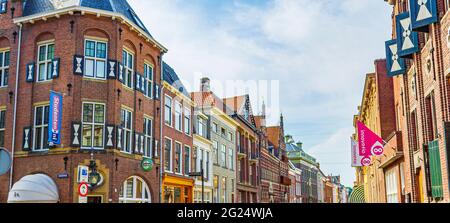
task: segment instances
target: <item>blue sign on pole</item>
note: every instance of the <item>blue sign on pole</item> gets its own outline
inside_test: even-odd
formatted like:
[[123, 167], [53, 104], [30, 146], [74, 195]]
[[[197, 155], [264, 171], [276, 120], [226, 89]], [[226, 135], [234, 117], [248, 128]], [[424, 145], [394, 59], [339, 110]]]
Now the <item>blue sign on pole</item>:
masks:
[[50, 92], [50, 103], [49, 120], [48, 137], [48, 141], [50, 145], [59, 145], [61, 142], [61, 136], [60, 131], [61, 133], [62, 111], [62, 105], [63, 99], [62, 94], [54, 92]]

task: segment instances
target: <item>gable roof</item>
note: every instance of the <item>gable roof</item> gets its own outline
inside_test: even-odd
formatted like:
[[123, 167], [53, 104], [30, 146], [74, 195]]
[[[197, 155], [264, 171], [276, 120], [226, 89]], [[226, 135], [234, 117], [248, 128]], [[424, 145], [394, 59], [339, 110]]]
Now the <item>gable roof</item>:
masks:
[[[231, 116], [236, 116], [240, 119], [245, 121], [251, 128], [256, 129], [256, 126], [254, 117], [251, 106], [249, 95], [248, 94], [246, 95], [236, 96], [229, 98], [224, 98], [223, 101], [225, 102], [226, 106], [230, 108], [230, 113], [227, 113]], [[243, 110], [246, 110], [244, 109], [248, 109], [248, 118], [247, 120], [244, 116]]]
[[190, 98], [190, 94], [186, 89], [186, 88], [183, 84], [179, 78], [179, 77], [175, 71], [171, 66], [164, 62], [163, 63], [163, 80], [167, 82], [170, 85], [186, 96]]
[[208, 92], [195, 92], [191, 93], [191, 97], [197, 106], [202, 107], [215, 107], [220, 110], [226, 114], [230, 114], [231, 110], [225, 103], [223, 100], [218, 97], [211, 91], [206, 91]]
[[118, 13], [122, 15], [127, 18], [143, 30], [152, 37], [149, 31], [126, 0], [68, 0], [64, 1], [60, 0], [25, 0], [23, 7], [23, 16], [29, 16], [37, 14], [45, 13], [61, 9], [70, 7], [77, 6]]

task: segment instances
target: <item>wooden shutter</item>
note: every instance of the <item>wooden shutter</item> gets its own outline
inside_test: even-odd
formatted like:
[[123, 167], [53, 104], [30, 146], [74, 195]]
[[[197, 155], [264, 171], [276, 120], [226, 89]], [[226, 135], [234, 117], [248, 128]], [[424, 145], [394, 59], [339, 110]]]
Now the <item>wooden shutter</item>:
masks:
[[28, 82], [32, 82], [34, 81], [35, 71], [35, 63], [29, 63], [28, 65], [27, 63], [26, 76], [26, 81]]
[[72, 122], [71, 145], [74, 147], [80, 147], [81, 145], [81, 123], [78, 123], [74, 122], [73, 124]]
[[74, 57], [73, 64], [73, 72], [75, 75], [79, 75], [83, 76], [84, 74], [84, 56], [75, 55]]
[[60, 58], [56, 58], [52, 60], [51, 68], [52, 76], [51, 74], [52, 79], [55, 79], [59, 77], [60, 67]]
[[120, 63], [118, 63], [118, 73], [117, 78], [119, 81], [123, 83], [124, 81], [124, 71], [125, 67]]
[[115, 126], [113, 125], [107, 125], [106, 128], [105, 146], [107, 148], [113, 148], [114, 146], [115, 134], [114, 129], [115, 131]]
[[7, 0], [0, 0], [0, 14], [6, 13], [7, 9]]
[[116, 78], [117, 70], [118, 70], [117, 65], [117, 61], [113, 60], [108, 60], [107, 65], [107, 78], [110, 79], [114, 79]]
[[23, 131], [23, 142], [22, 147], [23, 151], [30, 151], [32, 146], [32, 128], [30, 127], [25, 127]]
[[442, 198], [443, 196], [442, 174], [441, 169], [440, 153], [439, 148], [439, 142], [440, 141], [437, 140], [430, 142], [428, 147], [429, 159], [430, 174], [431, 184], [431, 190], [433, 198]]

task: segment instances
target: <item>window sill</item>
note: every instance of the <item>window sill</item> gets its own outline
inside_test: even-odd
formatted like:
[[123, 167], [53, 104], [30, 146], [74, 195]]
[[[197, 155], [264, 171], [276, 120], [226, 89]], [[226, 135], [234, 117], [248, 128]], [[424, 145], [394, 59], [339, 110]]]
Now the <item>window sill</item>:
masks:
[[83, 81], [99, 82], [100, 83], [107, 83], [107, 79], [105, 78], [106, 79], [92, 77], [84, 76], [83, 77]]
[[39, 85], [49, 84], [53, 82], [53, 80], [46, 80], [42, 81], [37, 81], [35, 82], [38, 86]]
[[129, 91], [134, 92], [134, 89], [124, 84], [122, 84], [122, 88], [125, 90]]

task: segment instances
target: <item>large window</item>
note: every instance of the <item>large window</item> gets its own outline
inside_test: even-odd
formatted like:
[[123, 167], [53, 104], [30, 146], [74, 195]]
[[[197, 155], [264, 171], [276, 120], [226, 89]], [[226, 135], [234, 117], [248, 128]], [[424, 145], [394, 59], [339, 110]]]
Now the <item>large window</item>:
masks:
[[216, 175], [214, 175], [213, 178], [213, 189], [214, 187], [213, 196], [213, 203], [219, 203], [219, 177]]
[[152, 148], [152, 120], [148, 118], [144, 118], [144, 153], [143, 155], [150, 158], [153, 157]]
[[165, 122], [167, 125], [172, 126], [172, 98], [166, 95], [165, 98], [165, 111], [164, 109]]
[[206, 155], [205, 153], [206, 158], [205, 156], [206, 159], [205, 164], [206, 167], [204, 171], [205, 171], [205, 175], [204, 173], [205, 177], [204, 175], [206, 181], [208, 181], [210, 176], [209, 177], [210, 171], [210, 152], [206, 151], [205, 150]]
[[168, 138], [165, 139], [164, 150], [164, 170], [170, 172], [172, 172], [172, 140]]
[[185, 134], [190, 135], [191, 133], [191, 110], [189, 108], [185, 107], [184, 110], [184, 128]]
[[119, 196], [119, 203], [150, 203], [151, 201], [150, 191], [148, 186], [145, 182], [144, 180], [139, 177], [135, 176], [128, 178], [123, 184], [120, 189]]
[[4, 52], [0, 52], [0, 87], [4, 87], [8, 85], [9, 70], [10, 58], [10, 52], [8, 51], [2, 51]]
[[130, 88], [133, 88], [133, 83], [134, 65], [134, 57], [132, 53], [126, 50], [123, 50], [122, 59], [122, 63], [124, 67], [124, 77], [123, 84]]
[[145, 91], [145, 96], [150, 97], [148, 98], [153, 98], [153, 67], [150, 65], [146, 63], [144, 65], [144, 75], [147, 86], [146, 93]]
[[182, 106], [180, 102], [176, 101], [175, 102], [175, 129], [179, 131], [182, 131]]
[[228, 202], [227, 195], [227, 179], [226, 177], [222, 177], [221, 186], [221, 199], [222, 203], [226, 203]]
[[234, 168], [234, 155], [233, 150], [232, 148], [228, 148], [228, 168], [231, 170], [235, 169]]
[[388, 203], [398, 203], [398, 194], [397, 177], [395, 169], [390, 169], [392, 170], [387, 171], [385, 175], [386, 188], [387, 202]]
[[95, 78], [101, 79], [105, 79], [106, 77], [107, 50], [107, 43], [102, 41], [91, 40], [87, 39], [85, 42], [85, 76]]
[[207, 138], [207, 129], [206, 127], [207, 123], [206, 119], [202, 118], [203, 117], [198, 116], [198, 135], [203, 136], [201, 137]]
[[123, 129], [123, 138], [124, 142], [122, 148], [123, 152], [130, 153], [132, 152], [132, 147], [131, 149], [132, 141], [132, 112], [128, 110], [124, 109], [122, 109], [121, 112], [121, 126]]
[[50, 80], [52, 79], [52, 71], [51, 67], [52, 65], [52, 61], [54, 58], [54, 49], [55, 51], [54, 43], [46, 43], [44, 44], [40, 44], [38, 47], [38, 53], [37, 68], [38, 66], [37, 75], [37, 80], [38, 82]]
[[214, 156], [213, 160], [214, 164], [218, 164], [219, 160], [218, 162], [219, 153], [218, 149], [219, 145], [217, 141], [212, 141], [213, 151], [213, 156]]
[[105, 113], [105, 105], [97, 103], [83, 103], [82, 122], [82, 147], [87, 148], [96, 148], [98, 149], [103, 148], [104, 137]]
[[34, 136], [33, 146], [33, 150], [36, 151], [44, 150], [48, 149], [48, 129], [49, 109], [49, 105], [45, 105], [43, 106], [39, 106], [35, 107], [34, 120], [33, 136]]
[[0, 147], [4, 147], [4, 142], [5, 144], [4, 139], [5, 135], [6, 115], [6, 110], [0, 110]]
[[220, 158], [220, 164], [222, 167], [226, 167], [226, 145], [221, 145], [221, 149], [220, 153], [221, 151]]
[[182, 145], [180, 143], [176, 142], [175, 145], [175, 173], [181, 174], [182, 172]]
[[191, 162], [190, 158], [191, 156], [191, 151], [190, 147], [185, 145], [184, 150], [184, 174], [187, 175], [191, 172]]

